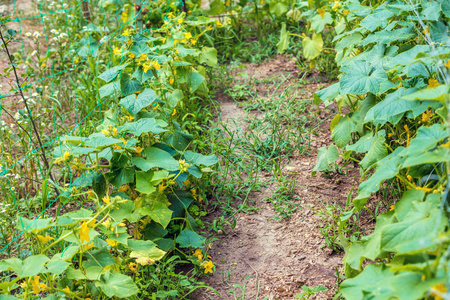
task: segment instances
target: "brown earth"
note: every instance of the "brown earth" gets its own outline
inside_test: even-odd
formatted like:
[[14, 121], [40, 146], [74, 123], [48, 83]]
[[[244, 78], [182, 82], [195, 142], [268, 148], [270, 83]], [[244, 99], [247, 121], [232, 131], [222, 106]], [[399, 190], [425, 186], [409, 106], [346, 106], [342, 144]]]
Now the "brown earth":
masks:
[[[295, 196], [297, 203], [302, 207], [288, 219], [274, 219], [278, 215], [270, 202], [264, 200], [271, 195], [270, 173], [260, 173], [261, 181], [269, 183], [268, 187], [258, 192], [252, 192], [249, 198], [255, 202], [256, 211], [251, 214], [240, 213], [236, 215], [237, 224], [234, 230], [229, 230], [226, 235], [213, 235], [220, 240], [211, 243], [209, 252], [216, 266], [215, 274], [203, 280], [219, 292], [221, 297], [206, 289], [194, 295], [191, 299], [235, 299], [242, 295], [242, 290], [234, 285], [246, 285], [244, 297], [238, 299], [295, 299], [297, 294], [302, 292], [301, 285], [314, 286], [321, 285], [327, 287], [328, 291], [316, 294], [312, 299], [331, 299], [338, 279], [335, 272], [342, 267], [342, 253], [337, 253], [325, 247], [324, 237], [319, 231], [323, 220], [315, 213], [327, 203], [339, 202], [344, 207], [351, 186], [357, 186], [358, 178], [357, 170], [350, 170], [348, 176], [335, 173], [330, 178], [320, 175], [311, 178], [311, 172], [317, 160], [317, 149], [331, 143], [329, 128], [329, 113], [320, 113], [319, 117], [323, 122], [317, 136], [312, 136], [310, 154], [290, 157], [290, 162], [284, 168], [283, 173], [296, 182]], [[285, 56], [279, 56], [260, 65], [247, 64], [244, 71], [250, 76], [260, 80], [273, 76], [289, 76], [293, 77], [286, 84], [298, 81], [299, 73], [294, 61]], [[234, 120], [238, 127], [245, 128], [245, 111], [229, 97], [222, 95], [218, 99], [221, 106], [221, 121]], [[328, 84], [318, 83], [307, 83], [300, 87], [308, 92], [299, 94], [300, 100], [311, 101], [313, 93]], [[258, 85], [257, 90], [263, 92], [270, 86]], [[308, 82], [315, 81], [316, 77], [310, 76]], [[220, 212], [216, 212], [211, 216], [212, 220]], [[317, 110], [324, 110], [320, 106]], [[234, 291], [235, 297], [230, 291]]]

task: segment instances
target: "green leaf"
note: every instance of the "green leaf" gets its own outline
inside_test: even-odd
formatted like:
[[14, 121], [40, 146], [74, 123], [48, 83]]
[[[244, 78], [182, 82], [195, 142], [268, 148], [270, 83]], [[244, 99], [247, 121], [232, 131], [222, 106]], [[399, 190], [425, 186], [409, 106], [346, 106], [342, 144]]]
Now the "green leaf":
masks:
[[369, 151], [375, 138], [372, 132], [368, 132], [367, 134], [360, 138], [358, 140], [355, 144], [347, 145], [345, 149], [348, 151], [352, 151], [360, 153], [365, 153]]
[[442, 162], [446, 162], [450, 156], [450, 149], [445, 147], [439, 147], [437, 150], [431, 151], [424, 153], [416, 155], [412, 155], [406, 159], [402, 165], [403, 168], [406, 168], [418, 165], [427, 164], [436, 164]]
[[146, 197], [146, 205], [140, 209], [140, 213], [144, 215], [149, 215], [152, 219], [152, 220], [166, 228], [170, 221], [173, 213], [169, 208], [170, 203], [167, 198], [162, 192], [157, 194], [153, 194], [152, 196]]
[[216, 155], [213, 154], [208, 156], [197, 153], [195, 153], [191, 151], [187, 151], [183, 154], [187, 162], [192, 163], [197, 166], [203, 165], [206, 166], [211, 166], [217, 163], [218, 163], [218, 159]]
[[101, 281], [96, 281], [95, 285], [101, 288], [102, 292], [108, 297], [114, 297], [125, 298], [130, 297], [138, 293], [139, 289], [134, 283], [131, 277], [121, 274], [115, 271], [110, 270], [103, 275]]
[[219, 0], [215, 0], [211, 2], [209, 6], [210, 7], [209, 12], [208, 10], [209, 15], [218, 15], [223, 13], [226, 12], [226, 6], [222, 3], [223, 2]]
[[28, 257], [23, 261], [17, 258], [11, 258], [0, 262], [0, 271], [7, 271], [11, 270], [15, 272], [19, 277], [28, 277], [40, 274], [44, 270], [44, 266], [50, 259], [46, 256], [41, 254], [39, 255], [33, 255]]
[[137, 157], [132, 158], [132, 163], [142, 170], [147, 171], [155, 167], [161, 168], [170, 171], [174, 171], [179, 170], [179, 162], [172, 157], [169, 153], [161, 149], [153, 147], [149, 147], [144, 150], [146, 157], [147, 158]]
[[118, 209], [116, 209], [111, 212], [111, 216], [113, 217], [116, 222], [119, 222], [125, 219], [126, 219], [132, 223], [136, 222], [140, 219], [141, 215], [138, 212], [134, 211], [135, 205], [133, 201], [128, 200], [123, 203], [118, 204]]
[[[330, 163], [331, 164], [336, 161], [339, 157], [339, 153], [337, 147], [333, 145], [330, 145], [328, 149], [324, 146], [318, 149], [318, 160], [317, 164], [313, 167], [313, 172], [322, 171], [331, 171], [330, 167]], [[315, 174], [314, 172], [313, 177]]]
[[385, 144], [385, 130], [380, 130], [382, 131], [377, 132], [371, 145], [369, 150], [364, 158], [360, 163], [361, 166], [366, 170], [372, 165], [376, 163], [386, 156], [388, 153], [387, 148]]
[[381, 9], [376, 12], [370, 14], [361, 21], [360, 26], [361, 26], [372, 32], [373, 31], [379, 27], [384, 28], [386, 27], [388, 23], [388, 19], [392, 17], [395, 14], [391, 11], [386, 9]]
[[121, 92], [124, 96], [126, 96], [137, 92], [141, 90], [143, 87], [139, 81], [135, 79], [134, 79], [128, 74], [123, 74], [120, 80]]
[[279, 1], [271, 1], [269, 7], [269, 9], [270, 13], [274, 14], [279, 17], [286, 13], [287, 12], [289, 8], [288, 6], [285, 2]]
[[107, 82], [109, 82], [116, 78], [120, 71], [127, 67], [128, 63], [123, 64], [118, 66], [116, 66], [107, 70], [98, 76], [101, 79]]
[[438, 281], [434, 280], [422, 281], [422, 273], [404, 272], [397, 273], [393, 272], [388, 268], [381, 264], [370, 264], [365, 268], [363, 272], [356, 277], [346, 280], [341, 284], [340, 289], [345, 299], [366, 299], [365, 295], [370, 295], [375, 299], [402, 299], [406, 300], [413, 299], [422, 299], [428, 291], [431, 286], [435, 285]]
[[282, 26], [280, 33], [280, 37], [279, 41], [276, 45], [279, 53], [284, 53], [284, 51], [288, 48], [289, 44], [289, 34], [286, 29], [286, 23], [283, 23]]
[[174, 148], [180, 151], [185, 151], [188, 146], [193, 139], [193, 136], [182, 131], [180, 125], [176, 122], [173, 123], [175, 131], [171, 134], [167, 134], [167, 143], [173, 147]]
[[122, 144], [123, 142], [122, 140], [114, 138], [104, 136], [103, 134], [98, 134], [98, 135], [90, 137], [88, 141], [85, 142], [85, 145], [89, 147], [96, 148], [96, 149], [103, 148], [115, 145], [116, 144]]
[[187, 229], [184, 229], [178, 237], [177, 236], [176, 242], [180, 244], [180, 247], [185, 248], [191, 247], [194, 248], [202, 248], [206, 239], [195, 232], [191, 230]]
[[218, 62], [217, 55], [217, 51], [216, 49], [212, 47], [208, 47], [204, 46], [201, 51], [202, 51], [199, 60], [200, 63], [206, 63], [208, 66], [213, 67], [217, 66], [217, 60]]
[[111, 255], [106, 247], [97, 250], [85, 252], [84, 256], [88, 259], [87, 260], [83, 262], [83, 267], [86, 269], [92, 266], [100, 266], [98, 267], [104, 268], [111, 265], [114, 265], [115, 263], [113, 256]]
[[124, 185], [130, 183], [134, 182], [134, 178], [135, 172], [134, 168], [121, 168], [116, 172], [112, 174], [109, 174], [108, 179], [109, 182], [116, 187], [119, 187]]
[[312, 39], [309, 37], [305, 37], [302, 42], [303, 48], [303, 53], [304, 57], [308, 60], [312, 60], [318, 56], [319, 56], [323, 49], [323, 42], [321, 34], [317, 33], [313, 33]]
[[47, 263], [46, 268], [46, 272], [56, 275], [60, 275], [61, 274], [68, 268], [71, 263], [67, 262], [61, 258], [61, 254], [57, 254], [52, 257], [52, 259]]
[[120, 83], [116, 82], [112, 82], [102, 86], [99, 90], [100, 98], [104, 98], [109, 96], [115, 92], [116, 91], [120, 90]]
[[167, 126], [168, 125], [165, 121], [153, 118], [142, 118], [135, 122], [131, 122], [119, 127], [118, 128], [118, 132], [129, 132], [137, 136], [140, 136], [141, 134], [151, 132], [157, 134], [167, 131], [168, 130], [162, 128]]
[[314, 32], [318, 33], [322, 32], [327, 24], [332, 24], [333, 22], [333, 20], [331, 14], [328, 12], [326, 12], [323, 17], [319, 14], [312, 18], [311, 23], [311, 27], [314, 31]]
[[351, 134], [356, 130], [355, 125], [349, 116], [345, 116], [340, 119], [338, 124], [335, 127], [331, 136], [333, 140], [339, 148], [344, 148], [350, 142], [352, 138]]
[[411, 140], [410, 145], [402, 153], [402, 155], [407, 156], [411, 155], [413, 153], [423, 153], [436, 147], [437, 144], [448, 136], [448, 132], [443, 124], [435, 124], [429, 127], [425, 126], [421, 126], [417, 131], [417, 134], [415, 138]]
[[140, 251], [132, 251], [130, 254], [130, 258], [135, 258], [137, 263], [144, 265], [152, 264], [165, 256], [166, 252], [156, 247], [151, 247], [153, 248], [138, 250]]
[[179, 101], [181, 101], [184, 97], [183, 93], [181, 90], [177, 89], [169, 93], [166, 93], [167, 104], [171, 107], [173, 108], [177, 106]]
[[150, 249], [156, 247], [156, 244], [153, 242], [149, 240], [141, 240], [129, 239], [128, 242], [128, 246], [134, 251], [145, 251]]
[[159, 170], [161, 171], [136, 171], [136, 190], [144, 194], [150, 194], [156, 191], [156, 186], [164, 179], [169, 177], [169, 173], [168, 172], [164, 170]]
[[339, 82], [333, 84], [326, 88], [314, 93], [314, 99], [316, 104], [319, 104], [321, 100], [322, 101], [323, 101], [326, 106], [330, 105], [336, 97], [338, 97], [340, 90], [340, 86]]
[[188, 72], [188, 81], [189, 91], [192, 93], [194, 93], [200, 86], [205, 80], [205, 78], [198, 72]]
[[34, 219], [30, 220], [19, 216], [19, 218], [17, 222], [17, 226], [19, 230], [23, 230], [30, 233], [38, 233], [38, 232], [51, 226], [53, 221], [51, 218], [47, 218], [41, 219], [43, 218]]
[[365, 94], [369, 92], [374, 94], [378, 94], [382, 83], [388, 80], [386, 72], [380, 69], [374, 69], [367, 63], [362, 61], [358, 61], [349, 66], [342, 67], [340, 71], [344, 72], [340, 80], [341, 93], [346, 94], [351, 94], [360, 95]]
[[135, 115], [143, 109], [143, 108], [148, 106], [152, 104], [157, 98], [156, 92], [153, 89], [147, 88], [144, 91], [137, 96], [133, 94], [126, 97], [122, 99], [119, 103], [119, 105], [123, 106], [129, 112], [133, 115]]
[[445, 106], [445, 101], [448, 96], [449, 92], [449, 86], [445, 85], [438, 85], [440, 86], [428, 89], [422, 89], [416, 92], [402, 97], [403, 99], [411, 101], [420, 100], [433, 100], [442, 102]]

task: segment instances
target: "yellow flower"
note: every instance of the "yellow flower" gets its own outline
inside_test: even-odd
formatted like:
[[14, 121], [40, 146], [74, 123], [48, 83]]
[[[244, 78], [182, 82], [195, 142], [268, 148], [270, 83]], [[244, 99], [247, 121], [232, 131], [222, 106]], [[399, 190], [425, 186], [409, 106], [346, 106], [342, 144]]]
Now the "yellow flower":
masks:
[[125, 23], [128, 19], [128, 11], [126, 10], [121, 13], [121, 17], [120, 18], [123, 23]]
[[177, 23], [178, 21], [178, 24], [184, 23], [182, 22], [184, 21], [183, 18], [179, 18], [181, 19], [178, 19]]
[[130, 264], [128, 265], [131, 271], [136, 272], [137, 270], [138, 265], [136, 263], [130, 262], [132, 263], [128, 263]]
[[90, 249], [94, 246], [92, 241], [91, 243], [83, 245], [82, 247], [84, 251], [88, 251]]
[[416, 186], [416, 189], [422, 190], [426, 193], [432, 192], [434, 190], [431, 188], [429, 188], [425, 186], [426, 187], [420, 187]]
[[102, 198], [102, 200], [106, 205], [110, 204], [110, 199], [109, 195], [107, 196]]
[[148, 73], [147, 72], [151, 67], [150, 63], [148, 62], [147, 62], [143, 64], [143, 69], [144, 73]]
[[111, 224], [111, 221], [108, 217], [108, 219], [101, 223], [104, 227], [109, 228], [110, 228]]
[[147, 59], [147, 55], [144, 53], [145, 54], [141, 54], [139, 58], [140, 61], [143, 61]]
[[135, 57], [136, 56], [132, 53], [129, 53], [128, 56], [129, 58], [134, 59]]
[[325, 12], [326, 11], [322, 8], [318, 8], [320, 9], [317, 9], [317, 12], [322, 16], [320, 17], [324, 18]]
[[433, 112], [431, 110], [427, 109], [422, 115], [422, 122], [426, 122], [430, 120], [433, 115]]
[[176, 109], [174, 109], [171, 115], [173, 116], [176, 115], [177, 112]]
[[70, 295], [71, 291], [67, 285], [64, 289], [61, 290], [65, 293], [69, 293]]
[[408, 127], [409, 126], [405, 124], [404, 127], [404, 128], [407, 133], [407, 147], [409, 147], [410, 143], [410, 131]]
[[335, 1], [333, 6], [332, 9], [332, 10], [336, 11], [340, 10], [339, 9], [342, 5], [339, 1]]
[[67, 152], [64, 152], [63, 156], [63, 160], [66, 161], [69, 159], [70, 155], [70, 153], [66, 151]]
[[50, 236], [45, 236], [45, 237], [41, 235], [37, 235], [38, 240], [43, 244], [45, 244], [49, 241], [55, 238], [52, 237]]
[[105, 135], [109, 135], [109, 131], [107, 130], [101, 130], [101, 133]]
[[428, 84], [427, 89], [433, 88], [439, 86], [439, 82], [435, 79], [431, 78], [428, 80]]
[[42, 69], [43, 68], [47, 65], [46, 64], [44, 61], [41, 65]]
[[447, 288], [445, 287], [444, 283], [440, 283], [436, 285], [435, 285], [431, 288], [431, 292], [430, 295], [433, 296], [434, 296], [434, 300], [441, 300], [445, 299], [441, 296], [447, 292]]
[[167, 38], [161, 38], [161, 42], [164, 44], [165, 43]]
[[222, 23], [219, 21], [217, 21], [215, 22], [216, 26], [222, 26]]
[[191, 39], [190, 41], [192, 45], [196, 45], [197, 41], [195, 39]]
[[158, 187], [158, 191], [160, 192], [164, 191], [165, 187], [166, 188], [163, 184], [159, 184]]
[[76, 64], [80, 61], [79, 60], [77, 57], [74, 61], [75, 65]]
[[170, 84], [172, 85], [174, 82], [174, 78], [170, 78], [169, 81]]
[[124, 185], [120, 187], [119, 188], [119, 192], [124, 192], [128, 190], [129, 189], [129, 185]]
[[390, 211], [393, 211], [395, 208], [395, 204], [394, 204], [390, 206]]
[[116, 55], [120, 55], [122, 52], [122, 50], [117, 47], [115, 47], [113, 51], [114, 54]]
[[192, 38], [192, 36], [190, 32], [189, 32], [185, 34], [184, 33], [184, 38], [187, 40], [191, 38]]
[[132, 39], [128, 39], [130, 40], [127, 40], [126, 44], [128, 45], [132, 45], [133, 44], [133, 40]]
[[441, 144], [441, 147], [450, 148], [450, 139], [447, 143], [443, 144]]
[[201, 249], [196, 249], [194, 253], [193, 252], [193, 256], [197, 257], [200, 262], [203, 258], [203, 253]]
[[191, 191], [192, 195], [196, 195], [196, 189], [191, 189]]
[[155, 110], [159, 108], [159, 104], [158, 104], [152, 108], [154, 109], [152, 110]]
[[342, 12], [345, 16], [349, 14], [351, 12], [347, 10], [343, 10], [343, 12]]
[[125, 36], [130, 36], [130, 34], [129, 29], [126, 29], [123, 33], [122, 35]]
[[42, 291], [46, 291], [48, 288], [46, 284], [42, 283], [40, 283], [39, 278], [40, 277], [35, 275], [31, 281], [31, 283], [33, 291], [34, 294], [38, 294]]
[[86, 222], [83, 222], [81, 226], [80, 233], [79, 231], [81, 243], [83, 244], [85, 240], [85, 242], [89, 242], [90, 240], [89, 232], [90, 230]]
[[143, 148], [139, 147], [140, 146], [135, 146], [135, 152], [139, 154], [143, 151]]
[[445, 62], [444, 65], [444, 66], [449, 69], [450, 69], [450, 59], [448, 59], [446, 64]]
[[210, 259], [204, 266], [205, 270], [204, 272], [205, 274], [210, 273], [214, 273], [213, 268], [215, 266]]
[[136, 118], [133, 116], [124, 116], [124, 118], [125, 118], [129, 121], [131, 121]]
[[111, 247], [115, 247], [118, 243], [116, 241], [108, 239], [106, 239], [107, 244], [113, 246]]

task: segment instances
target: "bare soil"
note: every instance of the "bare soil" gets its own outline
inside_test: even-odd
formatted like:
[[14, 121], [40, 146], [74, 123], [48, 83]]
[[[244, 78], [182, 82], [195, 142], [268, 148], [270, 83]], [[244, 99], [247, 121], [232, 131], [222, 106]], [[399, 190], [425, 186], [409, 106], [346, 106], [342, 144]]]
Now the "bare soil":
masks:
[[[328, 203], [338, 202], [343, 205], [352, 186], [356, 186], [358, 181], [357, 172], [349, 172], [347, 176], [336, 173], [329, 178], [321, 175], [311, 178], [311, 172], [317, 160], [317, 149], [331, 143], [329, 128], [329, 114], [319, 114], [319, 118], [323, 118], [324, 124], [316, 137], [312, 137], [310, 155], [301, 155], [290, 157], [290, 161], [282, 172], [295, 179], [296, 185], [295, 193], [301, 208], [288, 219], [276, 219], [277, 214], [271, 203], [263, 200], [271, 195], [270, 184], [260, 192], [251, 192], [250, 199], [255, 202], [255, 207], [259, 209], [251, 214], [240, 213], [236, 215], [237, 223], [235, 229], [228, 231], [226, 235], [214, 235], [219, 240], [211, 243], [209, 253], [216, 265], [216, 273], [202, 280], [219, 292], [221, 297], [206, 289], [194, 295], [191, 299], [235, 299], [242, 295], [242, 290], [234, 285], [246, 286], [244, 299], [295, 299], [297, 294], [302, 292], [301, 285], [314, 286], [321, 285], [327, 287], [328, 291], [316, 294], [312, 299], [332, 299], [337, 280], [336, 271], [341, 269], [343, 254], [334, 252], [325, 246], [324, 238], [319, 232], [321, 220], [316, 214], [316, 210]], [[293, 80], [298, 80], [299, 74], [297, 65], [287, 57], [281, 55], [260, 65], [247, 64], [245, 72], [250, 76], [261, 79], [277, 75], [293, 76]], [[220, 94], [219, 101], [221, 108], [221, 121], [234, 120], [237, 126], [236, 130], [245, 130], [246, 123], [243, 119], [247, 113], [229, 97]], [[307, 84], [301, 88], [310, 92], [298, 94], [305, 101], [312, 99], [313, 93], [328, 84], [319, 82]], [[269, 182], [270, 174], [261, 173], [262, 181]], [[262, 92], [269, 87], [262, 84], [257, 87], [258, 91]], [[211, 220], [221, 212], [217, 212], [210, 216]], [[309, 81], [317, 81], [311, 75]], [[230, 291], [234, 291], [235, 297]]]

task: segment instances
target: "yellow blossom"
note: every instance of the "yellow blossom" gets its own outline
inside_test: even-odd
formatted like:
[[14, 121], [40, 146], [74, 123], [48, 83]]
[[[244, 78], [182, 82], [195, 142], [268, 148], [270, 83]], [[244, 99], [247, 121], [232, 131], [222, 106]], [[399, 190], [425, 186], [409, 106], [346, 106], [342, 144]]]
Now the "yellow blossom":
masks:
[[222, 26], [222, 23], [221, 22], [217, 20], [216, 23], [215, 21], [216, 26]]
[[144, 73], [148, 73], [147, 72], [151, 67], [150, 63], [148, 62], [147, 62], [143, 64], [143, 69]]
[[135, 263], [131, 262], [130, 264], [129, 262], [129, 266], [128, 264], [130, 270], [134, 272], [138, 271], [137, 270], [138, 265]]
[[170, 84], [172, 85], [174, 82], [174, 78], [170, 78], [169, 81]]
[[123, 23], [125, 23], [128, 19], [128, 11], [126, 10], [121, 13], [121, 17], [120, 18]]
[[83, 222], [81, 226], [80, 233], [79, 231], [80, 238], [82, 245], [85, 242], [89, 242], [90, 240], [89, 232], [90, 230], [86, 222]]
[[38, 240], [43, 244], [45, 244], [49, 241], [55, 238], [52, 237], [50, 236], [45, 236], [45, 237], [41, 235], [37, 235]]
[[152, 108], [154, 109], [152, 110], [155, 110], [159, 108], [159, 104], [158, 104]]
[[214, 265], [210, 259], [204, 266], [205, 270], [204, 272], [205, 274], [210, 273], [214, 273], [213, 269]]
[[187, 40], [191, 38], [192, 38], [192, 36], [190, 32], [189, 32], [185, 34], [184, 33], [184, 38]]
[[194, 253], [193, 252], [193, 256], [197, 257], [200, 262], [203, 258], [203, 253], [201, 249], [196, 249]]
[[131, 45], [133, 44], [133, 40], [132, 39], [128, 39], [130, 40], [127, 40], [126, 44], [130, 46]]
[[182, 22], [184, 21], [183, 18], [181, 18], [177, 20], [178, 24], [184, 23]]
[[122, 50], [117, 47], [115, 47], [113, 51], [114, 54], [116, 55], [120, 55], [122, 52]]
[[107, 244], [113, 246], [111, 247], [115, 247], [118, 243], [116, 241], [108, 239], [106, 239]]
[[110, 199], [109, 195], [107, 196], [102, 198], [102, 200], [106, 205], [110, 204]]
[[393, 211], [395, 208], [395, 204], [394, 204], [390, 206], [390, 211]]
[[83, 245], [82, 247], [84, 251], [88, 251], [89, 250], [93, 247], [94, 247], [93, 242], [91, 242], [91, 243]]
[[164, 44], [166, 42], [167, 38], [161, 38], [161, 42]]
[[441, 144], [441, 147], [450, 148], [450, 139], [447, 143], [443, 144]]
[[162, 184], [159, 184], [158, 187], [158, 191], [160, 192], [165, 191], [163, 190], [167, 187]]
[[174, 109], [171, 115], [173, 116], [176, 115], [177, 112], [176, 109]]
[[407, 147], [409, 147], [410, 143], [410, 131], [408, 127], [409, 126], [405, 124], [404, 127], [404, 128], [407, 133]]
[[64, 152], [63, 156], [63, 160], [66, 161], [69, 159], [70, 155], [70, 153], [66, 151], [67, 152]]
[[191, 39], [190, 41], [192, 45], [196, 45], [197, 41], [195, 39]]
[[318, 8], [320, 9], [317, 9], [317, 12], [322, 16], [320, 17], [324, 18], [325, 12], [326, 11], [322, 8]]
[[112, 130], [113, 136], [117, 136], [118, 131], [117, 128], [113, 127]]
[[136, 56], [132, 53], [129, 53], [128, 56], [129, 58], [134, 59], [135, 57]]
[[129, 185], [124, 185], [120, 187], [119, 188], [119, 192], [124, 192], [128, 190], [129, 189]]
[[101, 133], [105, 135], [109, 135], [110, 134], [108, 130], [101, 130]]
[[139, 60], [142, 61], [146, 60], [147, 59], [147, 55], [144, 53], [140, 55]]
[[129, 29], [126, 29], [123, 33], [122, 35], [125, 36], [130, 36], [130, 34]]
[[434, 78], [431, 78], [428, 80], [428, 84], [427, 89], [433, 88], [439, 86], [439, 82], [435, 79]]
[[66, 293], [70, 294], [71, 292], [71, 291], [67, 285], [64, 289], [61, 290], [65, 293]]
[[46, 291], [48, 288], [46, 284], [42, 283], [40, 283], [39, 278], [40, 277], [35, 275], [31, 281], [31, 283], [33, 291], [34, 294], [38, 294], [42, 291]]
[[430, 120], [433, 115], [433, 112], [429, 109], [427, 109], [422, 115], [422, 122], [426, 122]]
[[449, 58], [445, 64], [444, 62], [444, 66], [449, 69], [450, 69], [450, 60]]
[[440, 283], [436, 285], [435, 285], [431, 288], [431, 292], [430, 295], [434, 297], [434, 300], [442, 300], [444, 299], [443, 296], [447, 291], [447, 288], [446, 288], [444, 283]]
[[140, 146], [135, 146], [135, 152], [139, 154], [143, 151], [143, 148], [139, 147]]
[[425, 186], [426, 187], [417, 187], [416, 185], [416, 189], [422, 190], [426, 193], [432, 192], [434, 190], [431, 188], [429, 188]]

